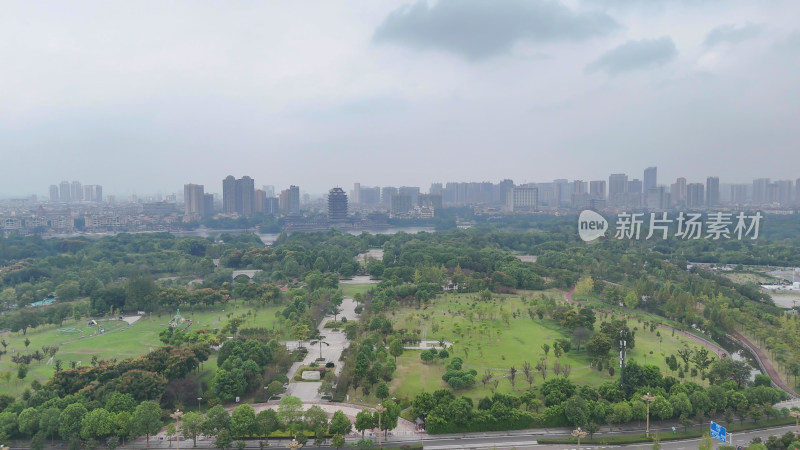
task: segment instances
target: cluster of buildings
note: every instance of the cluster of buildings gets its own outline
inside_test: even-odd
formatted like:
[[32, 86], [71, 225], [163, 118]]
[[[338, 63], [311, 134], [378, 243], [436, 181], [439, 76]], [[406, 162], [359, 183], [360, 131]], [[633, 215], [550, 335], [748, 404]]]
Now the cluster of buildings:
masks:
[[431, 184], [426, 193], [419, 186], [365, 186], [355, 182], [350, 192], [335, 186], [325, 195], [313, 197], [294, 184], [278, 192], [272, 185], [256, 186], [254, 178], [229, 175], [223, 179], [221, 193], [207, 192], [201, 184], [185, 184], [182, 193], [143, 199], [133, 196], [120, 202], [113, 196], [104, 197], [102, 186], [65, 181], [50, 187], [49, 202], [34, 197], [10, 200], [0, 203], [0, 232], [53, 233], [124, 231], [173, 230], [212, 217], [248, 217], [262, 215], [282, 216], [288, 229], [315, 229], [332, 226], [341, 228], [378, 227], [386, 224], [388, 219], [431, 219], [444, 207], [470, 207], [478, 214], [558, 213], [591, 209], [600, 211], [659, 210], [687, 209], [691, 210], [758, 209], [766, 212], [787, 213], [800, 207], [800, 180], [775, 180], [759, 178], [745, 184], [724, 184], [716, 175], [697, 181], [680, 177], [671, 182], [659, 183], [657, 167], [647, 167], [640, 178], [623, 173], [610, 174], [608, 178], [588, 181], [560, 179], [547, 182], [516, 184], [508, 178], [499, 182], [452, 182]]
[[51, 203], [68, 203], [91, 202], [99, 203], [103, 201], [103, 191], [101, 185], [83, 185], [78, 181], [63, 181], [58, 185], [50, 185], [49, 192], [49, 198]]

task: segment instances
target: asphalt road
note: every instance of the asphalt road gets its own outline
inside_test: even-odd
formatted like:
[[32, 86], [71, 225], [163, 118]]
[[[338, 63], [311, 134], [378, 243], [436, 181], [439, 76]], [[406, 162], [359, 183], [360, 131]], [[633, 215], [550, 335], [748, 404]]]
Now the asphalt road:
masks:
[[[522, 450], [526, 449], [541, 450], [577, 450], [577, 444], [539, 445], [536, 441], [536, 436], [494, 436], [490, 437], [467, 437], [458, 439], [426, 440], [424, 446], [426, 450], [484, 449], [512, 449]], [[732, 435], [734, 445], [745, 447], [751, 442], [754, 437], [759, 437], [764, 441], [771, 435], [781, 436], [788, 431], [795, 431], [795, 425], [737, 433]], [[697, 449], [700, 439], [689, 439], [687, 440], [662, 442], [662, 450], [686, 450]], [[648, 443], [642, 443], [632, 445], [614, 446], [581, 445], [582, 450], [610, 448], [619, 449], [637, 449], [641, 450], [650, 449], [652, 444]], [[718, 441], [714, 441], [716, 447], [723, 444]]]

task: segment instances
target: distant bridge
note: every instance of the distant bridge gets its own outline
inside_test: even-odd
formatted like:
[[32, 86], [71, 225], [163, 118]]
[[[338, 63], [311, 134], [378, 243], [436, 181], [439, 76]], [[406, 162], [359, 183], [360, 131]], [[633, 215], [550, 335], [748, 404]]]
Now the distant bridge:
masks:
[[251, 279], [252, 279], [255, 274], [263, 271], [261, 270], [236, 270], [232, 272], [232, 278], [234, 279], [241, 275], [244, 275]]

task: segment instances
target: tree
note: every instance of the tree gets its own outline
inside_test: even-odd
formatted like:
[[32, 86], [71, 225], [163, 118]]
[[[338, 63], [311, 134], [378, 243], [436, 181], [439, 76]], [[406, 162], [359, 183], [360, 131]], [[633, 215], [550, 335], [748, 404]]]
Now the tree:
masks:
[[381, 400], [384, 400], [388, 398], [390, 394], [389, 390], [389, 386], [384, 382], [381, 382], [376, 389], [375, 392], [376, 397]]
[[355, 429], [361, 433], [363, 439], [364, 435], [364, 431], [368, 429], [375, 428], [376, 424], [373, 418], [373, 414], [367, 409], [363, 409], [357, 413], [355, 423]]
[[396, 362], [398, 357], [402, 355], [404, 351], [404, 348], [401, 339], [394, 339], [389, 346], [389, 353], [394, 357]]
[[59, 433], [63, 440], [69, 440], [77, 437], [80, 435], [81, 427], [81, 422], [87, 411], [83, 404], [79, 403], [72, 403], [62, 410], [59, 416]]
[[230, 431], [233, 437], [241, 438], [244, 437], [248, 437], [256, 433], [256, 418], [254, 408], [248, 404], [242, 404], [235, 409], [231, 417], [230, 426]]
[[302, 421], [303, 414], [302, 401], [297, 397], [291, 396], [287, 396], [282, 399], [277, 411], [277, 415], [280, 421], [287, 427]]
[[313, 405], [303, 413], [306, 430], [307, 429], [314, 431], [319, 430], [328, 430], [328, 417], [326, 412], [320, 407], [316, 405]]
[[214, 447], [218, 449], [223, 450], [230, 448], [233, 441], [231, 434], [228, 430], [221, 430], [217, 435], [214, 443]]
[[588, 421], [588, 408], [585, 400], [581, 397], [576, 395], [570, 398], [566, 403], [564, 407], [564, 414], [571, 425], [577, 427], [585, 427]]
[[329, 433], [340, 436], [344, 436], [350, 433], [352, 429], [352, 424], [350, 420], [341, 410], [337, 410], [332, 416], [329, 428]]
[[280, 423], [276, 411], [272, 409], [265, 409], [258, 413], [256, 417], [257, 429], [257, 433], [265, 438], [280, 427]]
[[146, 436], [147, 447], [149, 447], [149, 435], [158, 433], [162, 425], [161, 418], [161, 410], [159, 404], [153, 401], [144, 401], [137, 406], [133, 414], [133, 422], [135, 430], [138, 434], [145, 434]]
[[550, 348], [549, 344], [545, 343], [541, 346], [546, 358], [548, 356], [550, 349]]
[[704, 433], [698, 445], [698, 450], [712, 450], [713, 448], [713, 442], [709, 434], [708, 433]]
[[192, 439], [194, 448], [196, 444], [197, 437], [202, 431], [203, 418], [198, 412], [188, 412], [183, 416], [181, 426], [181, 431], [183, 435]]
[[208, 410], [202, 427], [203, 431], [203, 434], [211, 436], [217, 436], [221, 431], [230, 429], [230, 416], [226, 409], [220, 405], [216, 405]]
[[112, 434], [114, 428], [113, 423], [113, 414], [102, 408], [97, 408], [87, 413], [83, 418], [81, 422], [81, 437], [86, 440], [99, 440]]
[[44, 433], [44, 436], [48, 438], [53, 439], [59, 431], [59, 418], [61, 411], [55, 407], [51, 407], [41, 412], [38, 428], [40, 433]]
[[660, 395], [659, 395], [655, 397], [655, 399], [650, 406], [650, 413], [659, 419], [664, 420], [670, 418], [673, 414], [672, 406], [669, 401]]
[[339, 434], [334, 434], [332, 438], [332, 446], [336, 448], [337, 450], [341, 448], [345, 445], [345, 440], [343, 436]]
[[35, 408], [29, 407], [20, 412], [17, 421], [18, 430], [24, 435], [33, 436], [39, 430], [40, 414]]

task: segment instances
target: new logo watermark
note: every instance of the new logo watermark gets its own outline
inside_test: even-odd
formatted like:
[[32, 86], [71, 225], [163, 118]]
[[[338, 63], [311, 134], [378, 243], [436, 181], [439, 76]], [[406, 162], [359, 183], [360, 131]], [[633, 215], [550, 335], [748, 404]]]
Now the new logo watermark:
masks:
[[608, 223], [606, 219], [595, 211], [589, 210], [585, 210], [580, 213], [578, 225], [578, 231], [581, 239], [587, 242], [594, 240], [604, 235], [608, 228]]
[[[707, 214], [704, 221], [703, 214], [678, 212], [676, 218], [669, 218], [667, 212], [655, 213], [631, 213], [624, 212], [617, 215], [615, 231], [613, 235], [614, 239], [641, 239], [643, 226], [647, 224], [645, 240], [655, 236], [666, 240], [670, 235], [682, 239], [707, 239], [718, 240], [722, 238], [741, 240], [748, 237], [752, 240], [758, 239], [760, 223], [763, 217], [759, 211], [749, 216], [743, 212], [735, 213], [712, 212]], [[599, 214], [590, 210], [585, 210], [580, 213], [578, 225], [579, 237], [586, 242], [594, 240], [604, 235], [609, 228], [607, 220]]]

